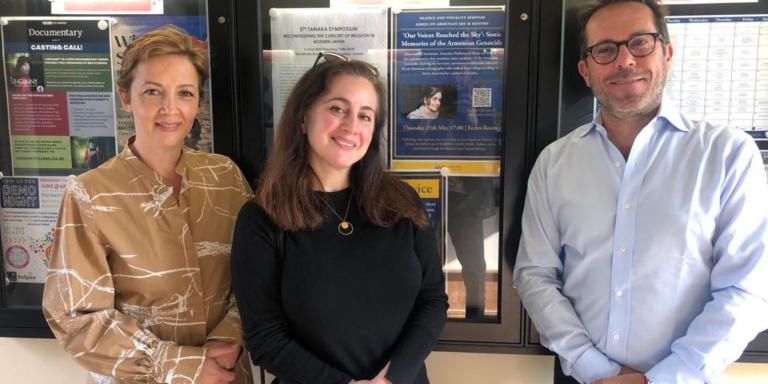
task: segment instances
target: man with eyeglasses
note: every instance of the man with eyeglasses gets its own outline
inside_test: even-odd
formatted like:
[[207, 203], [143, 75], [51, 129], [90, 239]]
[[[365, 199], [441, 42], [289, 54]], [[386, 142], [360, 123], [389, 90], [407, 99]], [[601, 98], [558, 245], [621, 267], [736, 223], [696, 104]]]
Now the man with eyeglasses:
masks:
[[754, 142], [743, 132], [690, 119], [683, 115], [662, 94], [674, 51], [665, 25], [665, 8], [652, 0], [604, 0], [583, 10], [579, 72], [601, 105], [595, 119], [543, 149], [531, 173], [522, 224], [523, 230], [513, 278], [527, 311], [541, 335], [541, 343], [558, 354], [554, 383], [718, 383], [726, 366], [737, 359], [750, 341], [768, 326], [768, 188], [762, 159]]

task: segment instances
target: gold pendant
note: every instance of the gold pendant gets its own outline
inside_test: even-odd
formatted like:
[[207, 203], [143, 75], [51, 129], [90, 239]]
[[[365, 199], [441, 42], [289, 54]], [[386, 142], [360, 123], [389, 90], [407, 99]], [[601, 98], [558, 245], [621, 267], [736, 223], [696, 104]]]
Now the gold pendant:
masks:
[[346, 236], [351, 235], [353, 231], [353, 227], [351, 223], [347, 221], [342, 221], [338, 226], [337, 228], [339, 233], [342, 235]]

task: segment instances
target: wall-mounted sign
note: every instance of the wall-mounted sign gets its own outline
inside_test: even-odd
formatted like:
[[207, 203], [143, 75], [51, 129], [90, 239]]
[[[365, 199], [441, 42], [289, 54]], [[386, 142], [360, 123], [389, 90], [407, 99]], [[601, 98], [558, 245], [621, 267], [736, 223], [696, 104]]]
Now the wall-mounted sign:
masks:
[[97, 166], [116, 154], [115, 131], [115, 107], [110, 49], [110, 23], [107, 19], [79, 18], [68, 19], [58, 18], [2, 18], [3, 53], [8, 106], [12, 171], [13, 175], [33, 175], [60, 176], [79, 173]]
[[427, 170], [448, 167], [451, 174], [497, 175], [499, 171], [501, 144], [503, 92], [503, 72], [506, 16], [503, 7], [479, 8], [460, 8], [419, 10], [413, 9], [393, 11], [393, 94], [390, 142], [390, 163], [393, 170]]

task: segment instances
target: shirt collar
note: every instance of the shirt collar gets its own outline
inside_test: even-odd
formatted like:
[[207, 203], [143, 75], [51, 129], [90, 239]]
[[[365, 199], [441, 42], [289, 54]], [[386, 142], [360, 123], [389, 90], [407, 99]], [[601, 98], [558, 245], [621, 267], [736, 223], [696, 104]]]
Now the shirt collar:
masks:
[[[139, 158], [132, 150], [132, 145], [135, 140], [135, 135], [129, 138], [126, 145], [119, 155], [124, 160], [129, 163], [134, 170], [139, 173], [157, 180], [162, 180], [162, 177], [159, 175]], [[183, 145], [181, 155], [175, 169], [176, 173], [183, 176], [186, 173], [187, 163], [191, 149]]]
[[[655, 117], [648, 123], [651, 125], [662, 119], [670, 125], [680, 131], [686, 132], [689, 130], [684, 123], [679, 110], [675, 105], [673, 101], [665, 91], [662, 97], [662, 101], [659, 109]], [[600, 113], [596, 113], [592, 122], [583, 127], [583, 131], [578, 134], [579, 137], [583, 137], [595, 130], [605, 135], [605, 129], [602, 124], [602, 118]]]

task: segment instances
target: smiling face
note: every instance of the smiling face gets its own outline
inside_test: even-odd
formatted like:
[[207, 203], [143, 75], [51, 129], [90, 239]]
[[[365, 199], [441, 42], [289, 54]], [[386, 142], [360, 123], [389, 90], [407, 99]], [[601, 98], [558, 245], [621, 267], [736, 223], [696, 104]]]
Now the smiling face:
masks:
[[199, 109], [199, 75], [190, 61], [185, 56], [169, 54], [152, 57], [141, 61], [134, 69], [134, 77], [129, 90], [120, 89], [119, 94], [124, 109], [132, 114], [135, 126], [136, 138], [133, 145], [142, 154], [149, 156], [148, 152], [179, 151], [183, 141], [191, 128]]
[[328, 90], [319, 96], [310, 107], [304, 120], [302, 131], [307, 137], [309, 144], [309, 164], [321, 181], [340, 173], [348, 175], [350, 168], [364, 156], [369, 147], [374, 130], [376, 110], [378, 106], [377, 94], [372, 84], [367, 79], [357, 76], [344, 74], [335, 76], [331, 82]]
[[[618, 56], [614, 62], [602, 65], [596, 63], [589, 55], [578, 62], [579, 72], [601, 104], [601, 113], [606, 113], [617, 118], [650, 114], [654, 113], [660, 105], [667, 72], [670, 68], [673, 50], [671, 45], [657, 40], [655, 50], [647, 56], [639, 58], [633, 57], [623, 44], [619, 49]], [[623, 41], [639, 34], [657, 32], [652, 11], [646, 6], [637, 2], [623, 2], [607, 6], [597, 11], [589, 20], [585, 29], [587, 46], [607, 41]]]
[[431, 111], [434, 112], [438, 112], [440, 108], [441, 104], [442, 94], [441, 92], [436, 93], [430, 97], [425, 97], [424, 99], [424, 103], [427, 108]]

